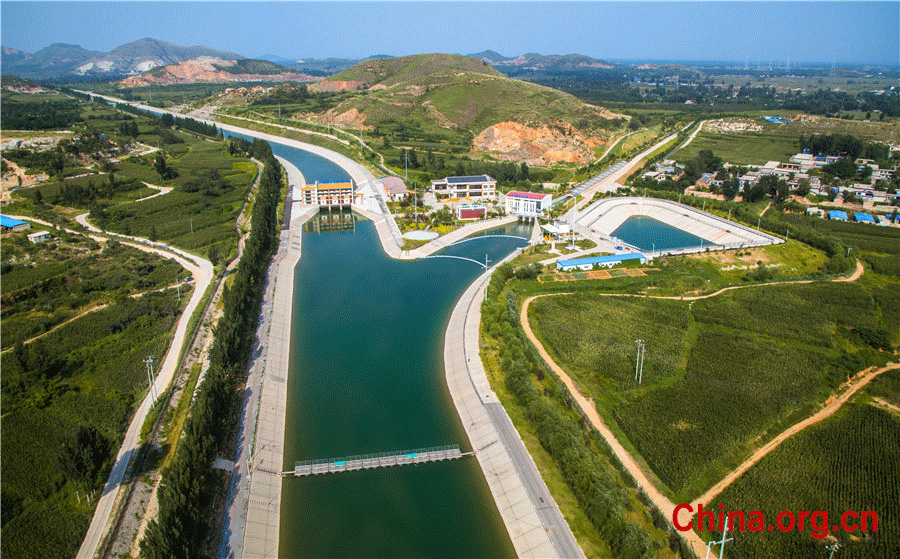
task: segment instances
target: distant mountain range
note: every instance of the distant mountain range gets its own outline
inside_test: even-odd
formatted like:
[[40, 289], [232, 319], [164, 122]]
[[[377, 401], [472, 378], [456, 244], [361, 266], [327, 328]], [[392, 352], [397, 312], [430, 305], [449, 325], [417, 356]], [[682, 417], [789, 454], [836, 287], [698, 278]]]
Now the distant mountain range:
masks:
[[508, 75], [512, 73], [537, 72], [566, 72], [592, 70], [606, 70], [616, 68], [613, 64], [586, 56], [578, 54], [556, 55], [543, 55], [535, 53], [530, 53], [515, 57], [505, 57], [494, 51], [488, 50], [483, 52], [467, 55], [471, 57], [480, 59]]
[[[202, 46], [181, 46], [150, 38], [144, 38], [118, 47], [108, 53], [88, 50], [76, 45], [55, 43], [35, 53], [29, 53], [2, 46], [2, 73], [33, 79], [76, 79], [93, 78], [113, 80], [140, 74], [149, 70], [200, 57], [211, 57], [226, 60], [239, 60], [247, 57], [234, 53], [225, 52]], [[492, 50], [467, 55], [482, 60], [507, 75], [517, 75], [531, 73], [585, 71], [610, 69], [615, 66], [604, 61], [577, 54], [559, 55], [545, 55], [530, 53], [515, 57], [506, 57]], [[270, 54], [257, 57], [309, 75], [322, 77], [333, 75], [364, 61], [392, 59], [390, 55], [379, 54], [362, 59], [327, 58], [323, 59], [306, 58], [292, 59]]]
[[145, 38], [118, 47], [109, 53], [87, 50], [77, 45], [55, 43], [33, 54], [5, 47], [2, 48], [2, 70], [4, 74], [11, 74], [34, 79], [52, 79], [83, 76], [91, 76], [115, 78], [138, 74], [154, 68], [167, 65], [202, 56], [214, 57], [224, 59], [237, 60], [246, 58], [237, 54], [220, 51], [202, 46], [185, 47], [149, 38]]

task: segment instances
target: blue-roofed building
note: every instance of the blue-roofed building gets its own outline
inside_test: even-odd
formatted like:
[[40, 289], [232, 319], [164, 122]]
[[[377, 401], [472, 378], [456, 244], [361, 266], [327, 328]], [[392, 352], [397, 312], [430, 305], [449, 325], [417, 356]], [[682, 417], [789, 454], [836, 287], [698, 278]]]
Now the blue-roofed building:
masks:
[[30, 224], [26, 222], [15, 219], [8, 216], [0, 215], [0, 228], [3, 231], [20, 231], [30, 229]]
[[445, 201], [455, 199], [467, 198], [472, 199], [497, 198], [496, 184], [496, 180], [487, 175], [480, 175], [478, 176], [464, 176], [446, 177], [442, 179], [431, 181], [433, 191], [438, 201]]
[[623, 254], [617, 254], [566, 260], [558, 260], [556, 264], [558, 270], [565, 271], [570, 271], [576, 269], [587, 271], [592, 269], [596, 265], [603, 267], [610, 267], [623, 262], [637, 260], [644, 264], [647, 260], [646, 256], [640, 253], [627, 253]]
[[854, 213], [854, 219], [858, 222], [872, 223], [873, 224], [877, 223], [875, 219], [871, 214], [865, 213]]
[[829, 219], [843, 221], [845, 221], [849, 218], [846, 212], [838, 210], [829, 210], [828, 215]]

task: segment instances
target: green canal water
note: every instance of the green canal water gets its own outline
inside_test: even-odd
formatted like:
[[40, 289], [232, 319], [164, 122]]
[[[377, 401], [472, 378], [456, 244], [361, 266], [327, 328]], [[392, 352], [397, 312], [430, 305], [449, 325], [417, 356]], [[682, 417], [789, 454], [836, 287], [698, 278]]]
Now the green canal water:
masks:
[[702, 239], [694, 235], [647, 216], [634, 216], [625, 220], [611, 235], [645, 251], [658, 250], [667, 250], [697, 247], [701, 245]]
[[[291, 470], [295, 461], [458, 444], [464, 451], [471, 450], [444, 381], [443, 340], [450, 313], [461, 293], [484, 270], [476, 264], [456, 259], [392, 260], [383, 252], [373, 224], [364, 218], [321, 214], [304, 227], [302, 257], [296, 269], [295, 302], [283, 467]], [[514, 551], [476, 459], [470, 457], [457, 460], [283, 480], [280, 544], [281, 557], [513, 557]], [[443, 253], [496, 262], [524, 242], [505, 238], [484, 238], [448, 248]], [[512, 225], [503, 232], [527, 237], [531, 227]]]

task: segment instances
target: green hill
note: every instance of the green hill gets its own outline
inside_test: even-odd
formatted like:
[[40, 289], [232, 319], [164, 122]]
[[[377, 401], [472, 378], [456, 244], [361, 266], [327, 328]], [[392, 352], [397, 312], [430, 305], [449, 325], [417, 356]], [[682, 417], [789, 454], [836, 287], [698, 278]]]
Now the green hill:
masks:
[[502, 77], [503, 75], [483, 61], [478, 59], [456, 55], [435, 53], [380, 60], [367, 60], [326, 79], [330, 81], [354, 81], [361, 82], [368, 87], [378, 84], [389, 86], [404, 82], [413, 82], [434, 74], [446, 72], [467, 72]]
[[624, 124], [624, 119], [604, 109], [586, 104], [571, 95], [543, 86], [508, 78], [481, 60], [450, 54], [426, 54], [383, 60], [365, 61], [326, 79], [317, 88], [361, 91], [331, 111], [331, 116], [339, 118], [356, 108], [367, 126], [393, 128], [398, 124], [411, 130], [420, 129], [429, 133], [445, 136], [457, 136], [461, 133], [476, 135], [491, 125], [510, 121], [534, 127], [545, 125], [566, 132], [564, 122], [588, 136], [604, 139]]

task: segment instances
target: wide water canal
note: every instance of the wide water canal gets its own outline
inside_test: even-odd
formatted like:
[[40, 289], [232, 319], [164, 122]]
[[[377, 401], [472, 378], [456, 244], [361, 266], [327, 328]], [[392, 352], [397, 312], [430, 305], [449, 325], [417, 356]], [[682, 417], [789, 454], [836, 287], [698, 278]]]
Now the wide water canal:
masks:
[[[283, 467], [289, 470], [295, 461], [458, 444], [464, 451], [471, 450], [444, 381], [443, 337], [452, 307], [467, 286], [484, 270], [478, 265], [458, 259], [392, 260], [383, 252], [373, 223], [353, 215], [352, 219], [313, 219], [304, 229], [301, 259], [296, 269], [295, 300]], [[283, 480], [280, 538], [281, 557], [512, 557], [515, 553], [476, 459], [470, 457], [457, 460], [297, 478], [288, 477]], [[273, 151], [297, 165], [308, 182], [349, 180], [337, 166], [307, 153], [273, 144]], [[507, 238], [489, 238], [466, 242], [441, 252], [494, 263], [525, 242]], [[503, 233], [528, 237], [531, 226], [511, 225]]]

